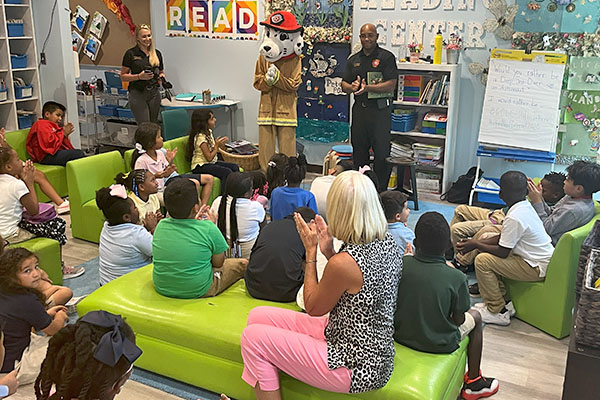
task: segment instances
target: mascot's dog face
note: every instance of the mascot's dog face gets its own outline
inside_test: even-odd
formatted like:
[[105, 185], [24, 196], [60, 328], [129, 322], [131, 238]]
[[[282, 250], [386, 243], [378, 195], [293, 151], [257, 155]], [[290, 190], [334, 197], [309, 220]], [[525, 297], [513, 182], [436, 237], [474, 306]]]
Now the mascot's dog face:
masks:
[[303, 45], [304, 44], [301, 31], [295, 32], [286, 32], [278, 30], [265, 25], [264, 38], [260, 48], [260, 52], [268, 62], [275, 62], [284, 57], [294, 54], [299, 55], [302, 53]]

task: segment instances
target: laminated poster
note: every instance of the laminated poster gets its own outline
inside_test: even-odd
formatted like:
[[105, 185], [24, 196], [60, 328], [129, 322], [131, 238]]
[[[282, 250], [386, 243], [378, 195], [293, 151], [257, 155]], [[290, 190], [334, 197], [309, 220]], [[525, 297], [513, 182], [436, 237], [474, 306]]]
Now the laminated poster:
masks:
[[83, 53], [89, 57], [94, 62], [96, 58], [100, 49], [101, 43], [101, 41], [92, 35], [88, 35], [88, 36], [83, 47]]
[[105, 30], [106, 26], [108, 22], [105, 16], [96, 10], [91, 23], [89, 33], [94, 34], [97, 38], [101, 39]]
[[600, 57], [589, 57], [574, 56], [570, 57], [568, 83], [567, 88], [570, 90], [579, 90], [596, 91], [599, 96], [600, 94]]
[[89, 13], [81, 6], [79, 4], [76, 8], [75, 12], [71, 21], [71, 23], [78, 31], [83, 33], [86, 23], [89, 17]]
[[83, 46], [84, 40], [83, 36], [80, 34], [75, 30], [73, 30], [72, 33], [72, 43], [73, 51], [77, 52], [78, 53], [80, 52]]

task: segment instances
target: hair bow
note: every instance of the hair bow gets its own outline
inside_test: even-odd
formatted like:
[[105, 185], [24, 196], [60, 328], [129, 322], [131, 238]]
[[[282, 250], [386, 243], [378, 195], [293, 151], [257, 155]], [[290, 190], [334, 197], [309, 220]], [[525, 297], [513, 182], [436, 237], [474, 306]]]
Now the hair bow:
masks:
[[371, 171], [371, 170], [370, 166], [366, 165], [365, 165], [361, 167], [359, 167], [358, 172], [361, 172], [359, 173], [363, 174], [367, 171]]
[[135, 145], [135, 149], [141, 154], [146, 153], [146, 149], [145, 151], [140, 143], [136, 143]]
[[102, 336], [97, 345], [94, 354], [94, 358], [100, 362], [113, 368], [122, 356], [126, 358], [130, 363], [134, 363], [137, 358], [142, 354], [142, 350], [133, 342], [122, 334], [120, 328], [123, 327], [124, 321], [121, 316], [109, 313], [105, 311], [91, 311], [81, 318], [81, 321], [97, 326], [111, 329]]
[[109, 187], [110, 191], [110, 195], [114, 197], [118, 197], [123, 199], [127, 199], [127, 193], [126, 188], [122, 185], [118, 184], [114, 184]]
[[269, 167], [273, 167], [274, 169], [276, 167], [276, 163], [273, 161], [269, 161], [268, 164]]

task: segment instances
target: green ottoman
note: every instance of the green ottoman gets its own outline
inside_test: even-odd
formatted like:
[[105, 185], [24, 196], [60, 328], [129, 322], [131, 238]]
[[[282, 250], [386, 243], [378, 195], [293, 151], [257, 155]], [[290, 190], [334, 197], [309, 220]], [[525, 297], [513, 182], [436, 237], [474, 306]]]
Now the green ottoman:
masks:
[[[184, 300], [167, 298], [156, 293], [152, 281], [152, 264], [128, 274], [101, 287], [78, 304], [79, 316], [96, 309], [123, 315], [136, 333], [138, 345], [145, 351], [136, 362], [136, 366], [218, 393], [223, 392], [239, 400], [255, 399], [253, 389], [241, 379], [243, 365], [239, 340], [250, 310], [258, 306], [267, 305], [299, 310], [295, 303], [276, 303], [254, 299], [247, 294], [243, 281], [238, 282], [217, 297], [204, 299]], [[283, 398], [300, 400], [313, 399], [366, 399], [389, 400], [404, 399], [409, 400], [440, 399], [455, 400], [459, 394], [465, 369], [467, 338], [458, 350], [448, 355], [440, 355], [421, 353], [396, 344], [395, 372], [384, 389], [361, 394], [339, 394], [327, 392], [311, 387], [282, 373], [281, 378]]]
[[59, 242], [55, 240], [46, 238], [34, 238], [23, 242], [8, 246], [11, 248], [15, 248], [22, 247], [36, 254], [39, 260], [40, 269], [41, 267], [48, 275], [55, 285], [61, 285], [63, 280], [61, 256], [61, 248]]

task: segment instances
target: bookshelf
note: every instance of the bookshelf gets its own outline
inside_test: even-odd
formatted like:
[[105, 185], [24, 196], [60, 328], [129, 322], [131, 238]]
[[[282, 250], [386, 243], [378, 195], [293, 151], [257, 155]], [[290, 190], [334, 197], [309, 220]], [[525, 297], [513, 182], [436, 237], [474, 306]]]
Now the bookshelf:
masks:
[[[0, 127], [5, 127], [7, 131], [20, 130], [18, 116], [19, 111], [31, 112], [32, 123], [41, 115], [41, 97], [38, 66], [38, 62], [32, 11], [31, 6], [32, 0], [22, 0], [20, 4], [8, 4], [0, 0], [0, 78], [6, 84], [7, 92], [7, 99], [0, 102]], [[14, 83], [17, 78], [21, 79], [27, 84], [32, 86], [31, 97], [16, 99]], [[8, 36], [7, 20], [23, 20], [23, 35], [17, 36]], [[12, 68], [11, 54], [27, 55], [26, 67]]]
[[[438, 165], [417, 165], [417, 171], [429, 172], [436, 171], [441, 172], [441, 184], [440, 193], [446, 192], [450, 186], [455, 173], [454, 166], [458, 112], [461, 66], [460, 64], [443, 64], [439, 65], [427, 64], [416, 64], [399, 62], [397, 66], [400, 78], [406, 75], [421, 76], [423, 80], [423, 90], [429, 80], [445, 80], [448, 84], [447, 100], [446, 104], [429, 104], [405, 100], [403, 94], [402, 79], [399, 80], [399, 98], [394, 103], [394, 108], [407, 109], [413, 109], [417, 112], [416, 125], [414, 129], [407, 132], [392, 131], [392, 141], [404, 144], [410, 144], [417, 143], [438, 146], [444, 146], [443, 157]], [[423, 117], [429, 112], [438, 113], [445, 113], [447, 117], [445, 134], [431, 133], [422, 132]]]

